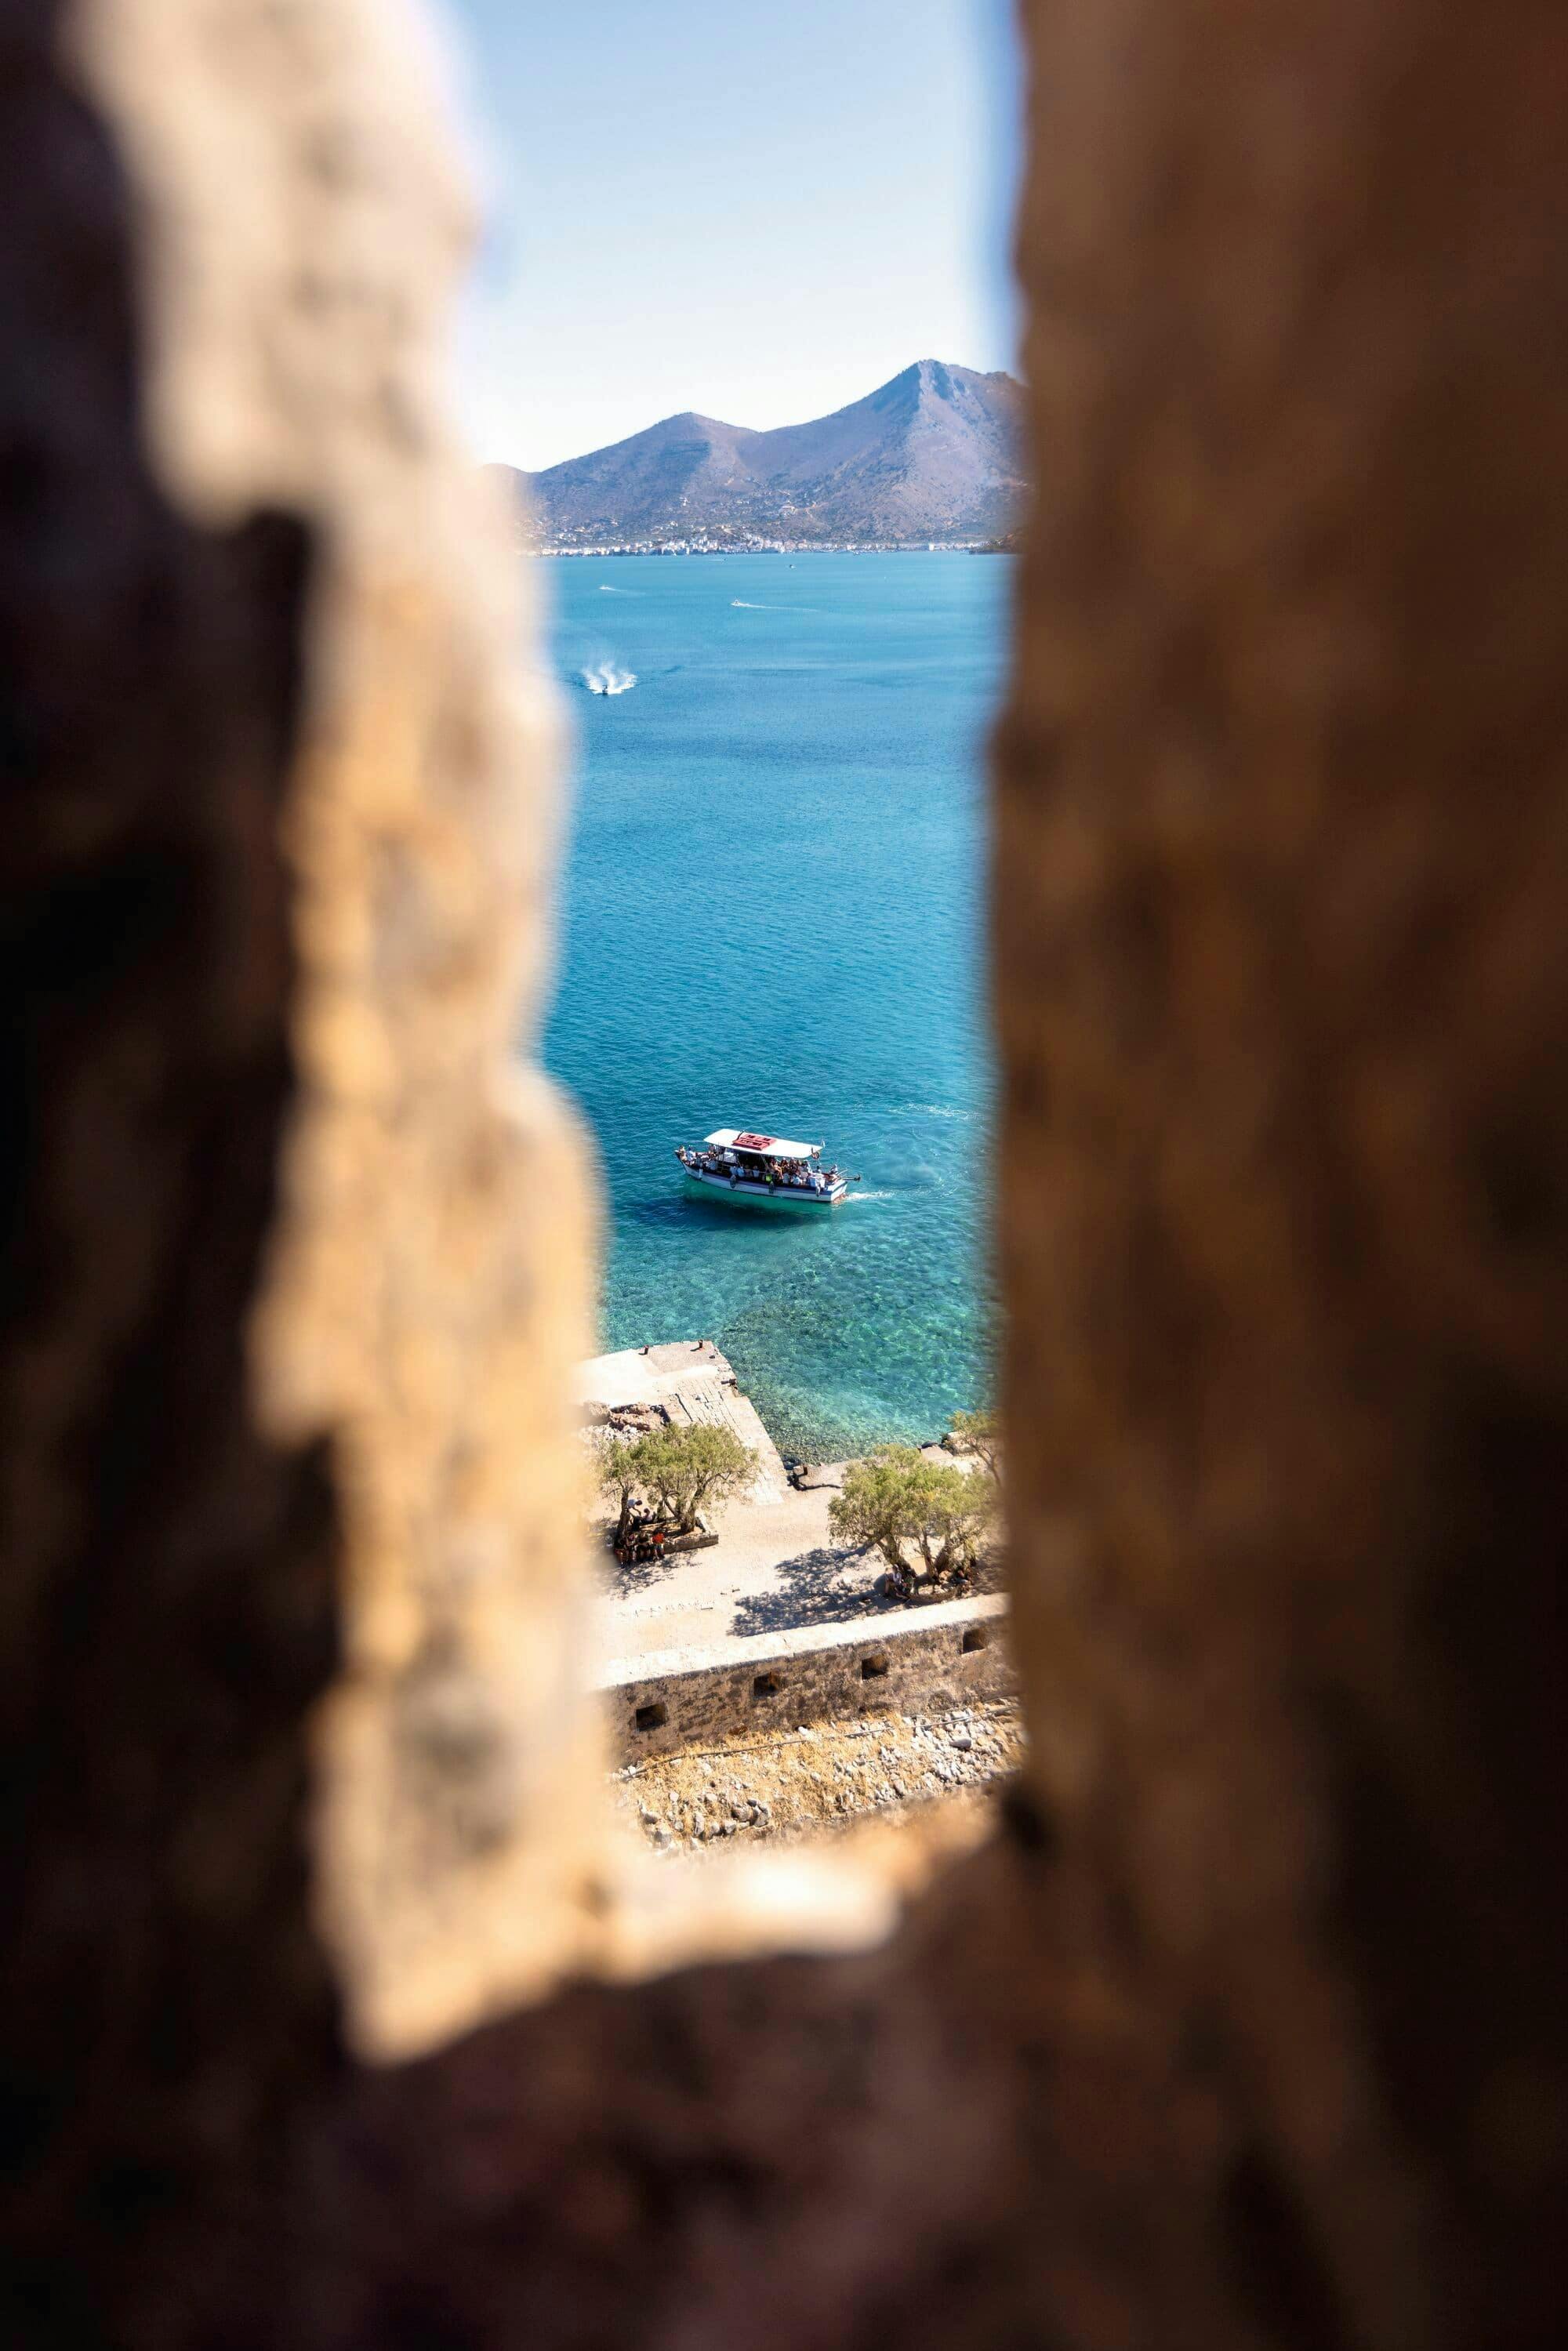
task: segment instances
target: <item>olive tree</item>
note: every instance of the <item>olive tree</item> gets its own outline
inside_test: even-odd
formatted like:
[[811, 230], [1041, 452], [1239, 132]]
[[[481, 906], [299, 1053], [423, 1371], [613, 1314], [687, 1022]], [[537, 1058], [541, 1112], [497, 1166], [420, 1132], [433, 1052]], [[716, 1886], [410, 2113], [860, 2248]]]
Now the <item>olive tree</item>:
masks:
[[597, 1447], [596, 1473], [599, 1490], [617, 1504], [618, 1513], [613, 1540], [617, 1547], [623, 1543], [642, 1482], [636, 1458], [638, 1441], [618, 1437], [602, 1442]]
[[862, 1549], [874, 1549], [886, 1561], [895, 1584], [902, 1588], [967, 1576], [994, 1520], [997, 1496], [993, 1481], [949, 1465], [927, 1461], [915, 1447], [889, 1446], [846, 1468], [843, 1488], [830, 1504], [830, 1525], [835, 1536]]
[[624, 1539], [635, 1497], [644, 1496], [682, 1531], [690, 1531], [704, 1503], [717, 1502], [743, 1489], [757, 1468], [749, 1450], [732, 1430], [701, 1422], [692, 1426], [659, 1426], [633, 1441], [615, 1440], [601, 1448], [600, 1480], [601, 1489], [619, 1499], [620, 1511], [615, 1538], [618, 1544]]
[[999, 1418], [993, 1409], [983, 1408], [973, 1412], [957, 1411], [953, 1417], [953, 1433], [967, 1449], [976, 1455], [992, 1479], [999, 1479]]

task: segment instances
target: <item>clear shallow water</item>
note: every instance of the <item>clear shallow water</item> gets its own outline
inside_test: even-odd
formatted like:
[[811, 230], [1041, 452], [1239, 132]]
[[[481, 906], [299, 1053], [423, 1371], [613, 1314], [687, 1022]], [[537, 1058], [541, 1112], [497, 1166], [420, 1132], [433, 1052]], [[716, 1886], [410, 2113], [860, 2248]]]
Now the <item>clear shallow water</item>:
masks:
[[[892, 1437], [933, 1437], [988, 1387], [988, 1153], [991, 1084], [982, 967], [983, 743], [1002, 673], [1009, 561], [999, 557], [814, 555], [554, 560], [545, 569], [555, 600], [554, 650], [578, 732], [577, 781], [557, 995], [544, 1040], [545, 1063], [581, 1103], [598, 1137], [614, 1219], [601, 1318], [606, 1349], [682, 1337], [717, 1339], [783, 1448], [824, 1458]], [[686, 1195], [673, 1147], [731, 1123], [825, 1142], [860, 1196], [821, 1217], [738, 1210]]]

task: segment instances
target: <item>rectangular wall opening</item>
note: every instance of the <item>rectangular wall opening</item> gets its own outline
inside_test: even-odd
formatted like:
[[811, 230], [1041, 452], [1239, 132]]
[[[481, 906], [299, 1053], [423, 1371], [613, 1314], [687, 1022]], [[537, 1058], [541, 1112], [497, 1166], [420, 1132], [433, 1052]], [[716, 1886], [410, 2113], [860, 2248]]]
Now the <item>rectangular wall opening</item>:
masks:
[[754, 1699], [765, 1699], [777, 1696], [781, 1687], [781, 1677], [777, 1672], [766, 1671], [757, 1675], [753, 1680], [752, 1694]]
[[889, 1672], [889, 1659], [885, 1655], [863, 1656], [861, 1666], [861, 1676], [863, 1680], [871, 1680], [886, 1677]]
[[634, 1721], [636, 1729], [641, 1732], [648, 1732], [665, 1727], [668, 1718], [666, 1706], [662, 1703], [652, 1703], [637, 1707], [635, 1710]]
[[977, 1625], [967, 1629], [962, 1635], [961, 1646], [961, 1654], [969, 1655], [984, 1651], [988, 1646], [989, 1635], [984, 1627]]

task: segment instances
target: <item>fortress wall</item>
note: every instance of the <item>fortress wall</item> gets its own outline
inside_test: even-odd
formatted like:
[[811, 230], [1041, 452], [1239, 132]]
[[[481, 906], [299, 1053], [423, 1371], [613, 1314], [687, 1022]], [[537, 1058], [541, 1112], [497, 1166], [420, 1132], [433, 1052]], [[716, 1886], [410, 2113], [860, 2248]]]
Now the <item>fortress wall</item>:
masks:
[[722, 1651], [674, 1650], [611, 1667], [599, 1681], [614, 1749], [623, 1761], [643, 1761], [693, 1747], [757, 1732], [891, 1710], [909, 1714], [941, 1713], [965, 1702], [1009, 1695], [1015, 1685], [1007, 1633], [1007, 1601], [999, 1595], [981, 1595], [912, 1609], [893, 1617], [854, 1619], [843, 1624], [806, 1627], [727, 1643]]

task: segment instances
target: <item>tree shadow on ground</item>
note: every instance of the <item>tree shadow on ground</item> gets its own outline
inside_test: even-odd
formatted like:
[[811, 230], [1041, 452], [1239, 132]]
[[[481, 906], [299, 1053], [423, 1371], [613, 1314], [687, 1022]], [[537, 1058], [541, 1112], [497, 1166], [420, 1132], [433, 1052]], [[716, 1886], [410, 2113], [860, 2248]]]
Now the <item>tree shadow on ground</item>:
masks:
[[731, 1628], [736, 1635], [747, 1635], [813, 1625], [840, 1622], [881, 1613], [896, 1604], [878, 1593], [872, 1581], [849, 1584], [841, 1580], [846, 1566], [863, 1561], [865, 1555], [852, 1550], [820, 1547], [779, 1563], [776, 1571], [785, 1588], [747, 1595], [737, 1603]]
[[[852, 1550], [820, 1547], [779, 1563], [777, 1570], [785, 1588], [748, 1595], [737, 1602], [730, 1631], [740, 1636], [854, 1619], [907, 1608], [910, 1604], [879, 1592], [883, 1563], [872, 1555]], [[978, 1558], [967, 1593], [973, 1596], [1005, 1589], [1004, 1564], [999, 1545]], [[857, 1562], [863, 1568], [866, 1580], [852, 1583], [842, 1581], [845, 1569]], [[930, 1595], [936, 1600], [965, 1596], [946, 1587]]]
[[684, 1552], [666, 1553], [632, 1563], [622, 1563], [606, 1541], [602, 1548], [602, 1570], [612, 1593], [619, 1597], [639, 1593], [666, 1580], [690, 1555]]

